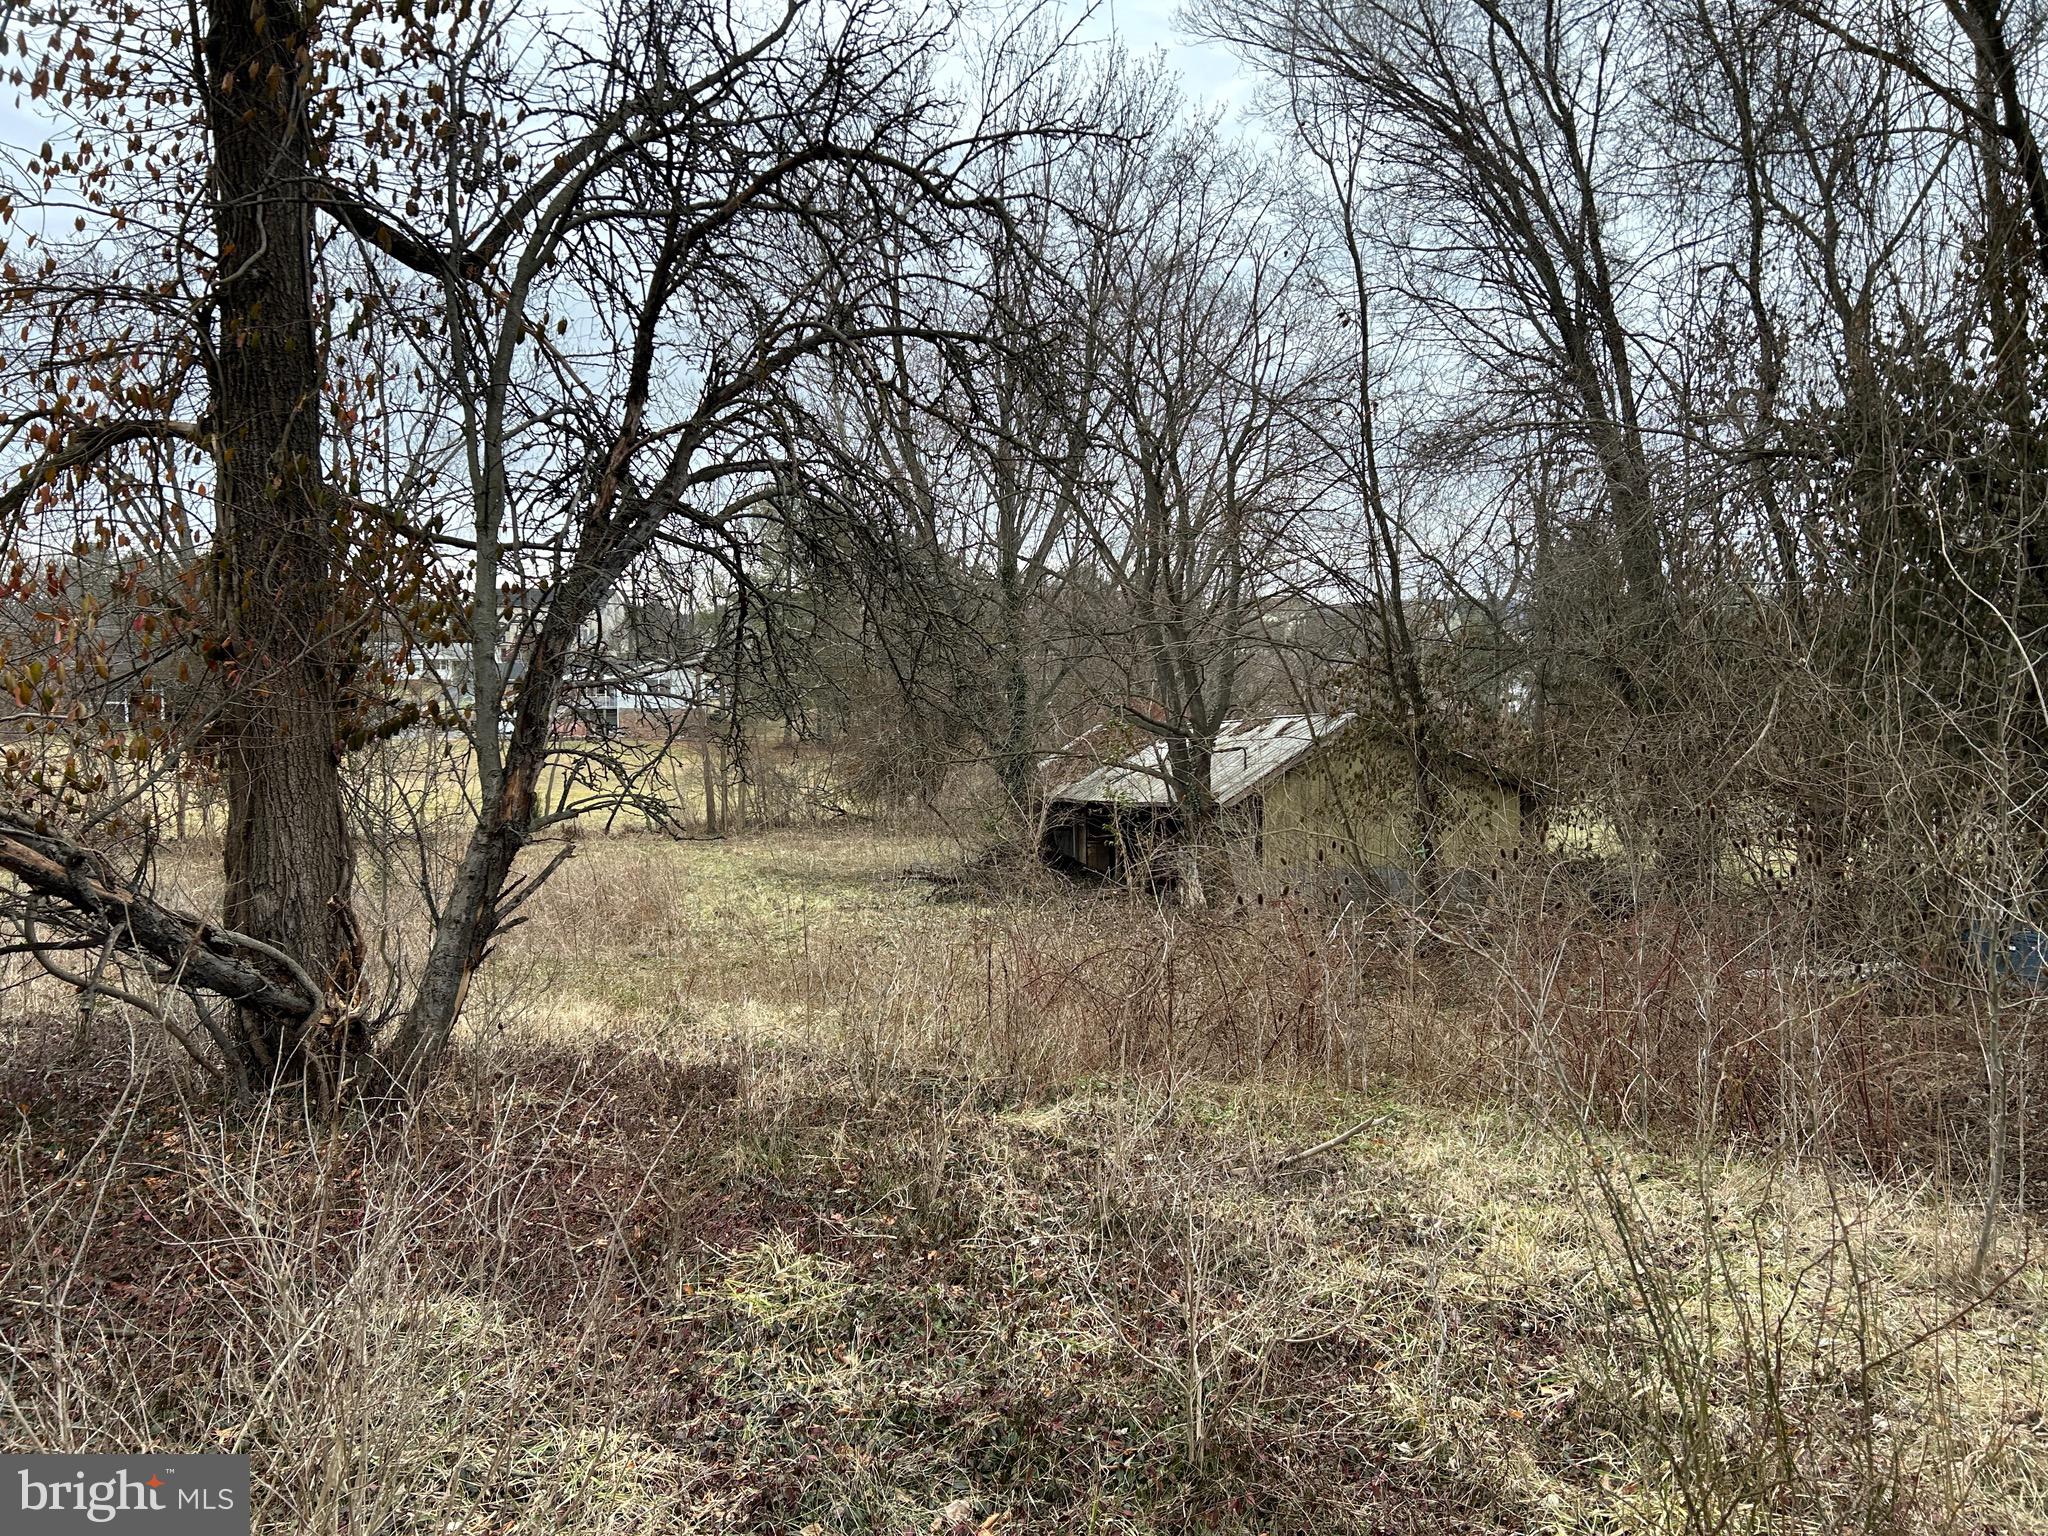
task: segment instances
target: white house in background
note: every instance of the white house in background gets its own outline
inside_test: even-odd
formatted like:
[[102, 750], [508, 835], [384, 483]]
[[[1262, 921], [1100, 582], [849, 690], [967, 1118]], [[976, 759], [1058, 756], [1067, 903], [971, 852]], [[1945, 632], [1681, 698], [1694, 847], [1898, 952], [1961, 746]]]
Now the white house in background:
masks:
[[716, 676], [700, 666], [683, 666], [637, 673], [623, 670], [566, 686], [561, 727], [571, 734], [619, 735], [635, 739], [664, 739], [689, 725], [702, 723], [725, 704], [725, 691]]

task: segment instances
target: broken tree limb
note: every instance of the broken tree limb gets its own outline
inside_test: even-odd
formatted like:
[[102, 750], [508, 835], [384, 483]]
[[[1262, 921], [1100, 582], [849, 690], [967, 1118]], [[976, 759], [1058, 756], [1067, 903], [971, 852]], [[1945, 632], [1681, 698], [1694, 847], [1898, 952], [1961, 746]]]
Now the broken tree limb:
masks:
[[[325, 1006], [325, 996], [310, 982], [303, 967], [275, 949], [166, 906], [116, 880], [96, 853], [71, 841], [42, 822], [18, 813], [0, 811], [0, 871], [10, 874], [63, 925], [101, 940], [112, 938], [117, 947], [175, 976], [182, 989], [208, 992], [238, 1006], [276, 1017], [308, 1019]], [[251, 953], [286, 970], [291, 979], [283, 980], [252, 962]]]

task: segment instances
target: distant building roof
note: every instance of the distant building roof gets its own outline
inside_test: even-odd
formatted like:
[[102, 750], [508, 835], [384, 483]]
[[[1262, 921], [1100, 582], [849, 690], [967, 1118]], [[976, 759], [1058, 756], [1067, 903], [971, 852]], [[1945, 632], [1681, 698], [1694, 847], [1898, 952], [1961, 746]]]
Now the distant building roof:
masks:
[[[1228, 720], [1219, 732], [1211, 762], [1211, 783], [1218, 805], [1227, 809], [1293, 766], [1316, 747], [1345, 729], [1354, 717], [1347, 715], [1290, 715], [1261, 720]], [[1050, 798], [1061, 803], [1099, 803], [1166, 808], [1172, 804], [1166, 742], [1153, 740], [1118, 762], [1100, 766], [1057, 789]]]

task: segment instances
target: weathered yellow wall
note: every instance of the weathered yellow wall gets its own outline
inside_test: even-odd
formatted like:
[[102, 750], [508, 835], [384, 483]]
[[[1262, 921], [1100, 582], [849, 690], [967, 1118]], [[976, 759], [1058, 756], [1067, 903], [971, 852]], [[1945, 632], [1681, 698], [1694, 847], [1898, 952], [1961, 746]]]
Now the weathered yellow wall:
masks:
[[[1298, 766], [1265, 787], [1261, 862], [1266, 868], [1415, 866], [1412, 774], [1400, 745], [1368, 727], [1358, 727], [1307, 756]], [[1447, 824], [1440, 851], [1441, 859], [1455, 869], [1487, 866], [1515, 846], [1519, 836], [1519, 807], [1516, 792], [1470, 770], [1450, 769], [1442, 780]]]

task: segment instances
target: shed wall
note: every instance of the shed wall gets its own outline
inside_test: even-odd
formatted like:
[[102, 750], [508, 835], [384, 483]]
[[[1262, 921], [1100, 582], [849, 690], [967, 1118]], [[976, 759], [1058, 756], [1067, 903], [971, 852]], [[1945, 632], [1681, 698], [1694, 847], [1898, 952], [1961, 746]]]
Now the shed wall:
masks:
[[[1265, 787], [1261, 863], [1270, 870], [1313, 867], [1412, 869], [1415, 865], [1413, 782], [1406, 755], [1397, 744], [1360, 727], [1308, 755], [1301, 763]], [[1441, 778], [1446, 821], [1440, 856], [1452, 868], [1478, 868], [1492, 863], [1517, 844], [1520, 825], [1519, 798], [1515, 791], [1470, 770], [1452, 769]]]

